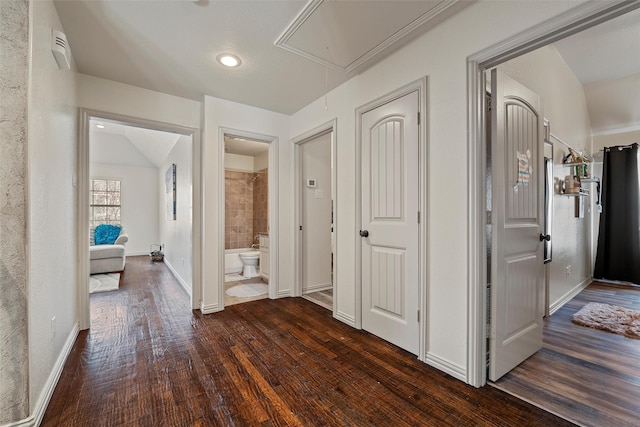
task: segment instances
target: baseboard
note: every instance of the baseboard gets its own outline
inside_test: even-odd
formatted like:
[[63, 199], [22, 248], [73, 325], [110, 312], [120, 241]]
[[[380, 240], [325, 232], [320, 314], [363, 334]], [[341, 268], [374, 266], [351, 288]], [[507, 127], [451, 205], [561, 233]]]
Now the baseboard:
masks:
[[165, 257], [164, 262], [172, 273], [181, 286], [189, 296], [191, 299], [192, 293], [192, 291], [188, 284], [184, 281], [168, 260]]
[[577, 285], [564, 295], [558, 300], [550, 305], [549, 310], [549, 314], [552, 315], [565, 304], [573, 298], [591, 283], [592, 280], [590, 276], [583, 281]]
[[125, 256], [149, 256], [149, 252], [132, 252], [130, 253], [125, 253]]
[[279, 290], [276, 298], [281, 298], [290, 297], [291, 295], [291, 294], [290, 290]]
[[442, 371], [463, 382], [467, 383], [467, 374], [466, 369], [449, 361], [442, 358], [431, 353], [427, 352], [425, 363], [437, 369]]
[[0, 427], [26, 427], [39, 426], [43, 418], [48, 405], [59, 379], [67, 359], [75, 342], [79, 332], [79, 323], [76, 322], [66, 341], [64, 346], [55, 363], [35, 406], [33, 414], [27, 418], [19, 421], [6, 424]]
[[14, 422], [7, 424], [0, 425], [0, 427], [31, 427], [36, 426], [35, 421], [34, 422], [35, 418], [33, 414], [27, 418]]
[[345, 313], [338, 311], [337, 311], [334, 317], [336, 319], [346, 324], [355, 328], [356, 327], [355, 316], [345, 314]]
[[332, 287], [334, 286], [330, 283], [321, 283], [323, 284], [319, 284], [307, 287], [302, 289], [302, 293], [304, 294], [326, 290], [334, 288]]
[[208, 304], [210, 305], [201, 304], [200, 309], [203, 315], [204, 314], [210, 314], [222, 311], [223, 307], [220, 307], [220, 304]]

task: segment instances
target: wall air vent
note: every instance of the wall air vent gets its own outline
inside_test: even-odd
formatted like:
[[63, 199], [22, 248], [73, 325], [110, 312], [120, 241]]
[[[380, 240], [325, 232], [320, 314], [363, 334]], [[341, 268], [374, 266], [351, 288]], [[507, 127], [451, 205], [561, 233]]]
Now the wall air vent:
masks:
[[70, 70], [70, 53], [68, 44], [67, 39], [65, 34], [59, 31], [53, 30], [52, 33], [52, 51], [59, 68], [66, 70]]

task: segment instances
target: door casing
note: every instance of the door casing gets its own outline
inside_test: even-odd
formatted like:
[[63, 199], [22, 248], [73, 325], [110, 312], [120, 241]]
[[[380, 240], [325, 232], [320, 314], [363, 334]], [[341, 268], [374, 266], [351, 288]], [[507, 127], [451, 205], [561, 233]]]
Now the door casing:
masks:
[[[295, 281], [293, 289], [294, 292], [292, 296], [302, 296], [302, 276], [303, 272], [302, 267], [302, 237], [299, 232], [299, 228], [302, 223], [302, 202], [301, 193], [302, 189], [301, 184], [302, 174], [300, 156], [300, 151], [301, 145], [308, 141], [312, 140], [327, 133], [332, 133], [332, 138], [331, 145], [333, 168], [331, 172], [331, 194], [333, 201], [333, 240], [337, 241], [339, 227], [338, 229], [337, 180], [336, 176], [337, 166], [337, 154], [336, 145], [338, 136], [337, 133], [337, 118], [324, 123], [319, 126], [292, 139], [293, 147], [294, 183], [293, 189], [294, 195], [293, 199], [295, 224], [294, 250], [295, 256], [294, 275]], [[339, 269], [338, 247], [334, 244], [333, 261], [334, 259], [333, 284], [333, 316], [338, 317], [337, 303], [339, 296], [337, 289], [338, 267]]]
[[418, 280], [420, 303], [419, 349], [418, 356], [419, 360], [427, 361], [428, 357], [426, 348], [427, 338], [427, 325], [429, 320], [427, 306], [429, 253], [427, 249], [429, 224], [428, 209], [428, 188], [427, 171], [429, 146], [427, 136], [428, 119], [427, 102], [427, 77], [424, 77], [394, 91], [380, 97], [356, 109], [356, 187], [355, 194], [356, 208], [355, 229], [352, 230], [355, 241], [356, 264], [355, 273], [356, 288], [355, 327], [362, 330], [362, 257], [361, 238], [358, 233], [362, 226], [361, 214], [362, 210], [361, 178], [362, 168], [361, 160], [362, 154], [362, 116], [367, 112], [417, 90], [419, 99], [419, 111], [420, 117], [418, 134], [419, 140], [419, 178], [418, 176], [420, 217], [419, 231], [418, 258], [423, 261], [419, 263]]
[[509, 60], [634, 10], [640, 8], [640, 1], [636, 0], [613, 2], [587, 2], [525, 31], [484, 49], [469, 57], [467, 61], [468, 119], [468, 190], [467, 199], [469, 208], [467, 225], [468, 233], [468, 327], [467, 382], [477, 387], [485, 385], [487, 381], [486, 368], [486, 245], [485, 225], [487, 220], [486, 213], [486, 191], [484, 179], [486, 172], [485, 154], [487, 146], [485, 116], [485, 71]]
[[[202, 286], [202, 258], [201, 243], [203, 212], [202, 196], [201, 192], [202, 186], [201, 162], [202, 156], [200, 134], [199, 129], [176, 125], [96, 110], [79, 108], [79, 118], [80, 133], [78, 151], [78, 239], [77, 244], [80, 249], [86, 246], [89, 239], [89, 189], [90, 171], [89, 132], [91, 119], [102, 119], [145, 128], [175, 133], [192, 137], [192, 242], [192, 291], [190, 304], [192, 309], [198, 308]], [[90, 311], [88, 286], [89, 268], [89, 250], [78, 250], [78, 277], [80, 286], [78, 292], [78, 305], [80, 329], [88, 329], [90, 325]]]

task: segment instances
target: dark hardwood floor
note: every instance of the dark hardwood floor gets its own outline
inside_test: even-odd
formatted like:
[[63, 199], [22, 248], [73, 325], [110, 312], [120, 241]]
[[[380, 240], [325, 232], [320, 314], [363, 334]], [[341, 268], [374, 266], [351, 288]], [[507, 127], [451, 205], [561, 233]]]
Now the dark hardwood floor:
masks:
[[91, 296], [92, 329], [81, 333], [72, 350], [43, 420], [42, 426], [266, 426], [287, 425], [310, 426], [342, 425], [347, 426], [564, 426], [570, 423], [492, 387], [476, 389], [420, 362], [412, 355], [365, 332], [356, 330], [333, 319], [329, 311], [301, 298], [256, 301], [232, 306], [217, 314], [205, 315], [190, 310], [187, 297], [162, 263], [151, 264], [147, 257], [128, 258], [120, 290]]
[[496, 386], [584, 426], [640, 426], [640, 340], [635, 339], [574, 324], [571, 320], [572, 315], [589, 302], [600, 302], [640, 310], [640, 287], [610, 285], [594, 282], [545, 321], [543, 349], [531, 357], [497, 382]]

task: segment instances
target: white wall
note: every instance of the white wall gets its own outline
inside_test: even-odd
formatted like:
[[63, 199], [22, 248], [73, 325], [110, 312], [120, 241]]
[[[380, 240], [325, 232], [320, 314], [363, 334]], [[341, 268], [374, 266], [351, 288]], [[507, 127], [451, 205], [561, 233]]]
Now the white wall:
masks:
[[[550, 132], [578, 150], [583, 149], [588, 155], [591, 145], [591, 126], [583, 87], [554, 47], [547, 46], [503, 64], [499, 67], [508, 75], [536, 93], [541, 97], [544, 117], [550, 120]], [[584, 218], [575, 218], [576, 198], [556, 194], [553, 201], [554, 205], [552, 232], [553, 252], [550, 267], [550, 292], [549, 299], [552, 312], [572, 297], [574, 293], [589, 283], [592, 274], [591, 263], [591, 205], [589, 200], [585, 200]], [[561, 180], [570, 173], [570, 169], [562, 165], [562, 158], [569, 152], [565, 146], [556, 142], [554, 146], [554, 179]], [[569, 277], [565, 274], [569, 265], [571, 270]]]
[[121, 180], [121, 225], [128, 235], [130, 239], [125, 246], [125, 252], [127, 256], [144, 255], [149, 254], [149, 244], [160, 242], [158, 217], [159, 190], [158, 185], [158, 169], [154, 167], [142, 167], [97, 163], [91, 163], [90, 168], [91, 178], [117, 178]]
[[268, 151], [259, 154], [254, 157], [254, 171], [259, 171], [264, 169], [268, 169], [269, 165], [268, 163], [269, 155]]
[[[325, 288], [331, 285], [331, 206], [332, 202], [331, 189], [331, 147], [332, 133], [327, 133], [300, 145], [301, 175], [302, 224], [303, 228], [302, 239], [302, 289], [303, 293]], [[306, 187], [307, 179], [316, 179], [316, 187]], [[321, 197], [316, 197], [316, 191], [322, 192]]]
[[[77, 262], [76, 240], [77, 206], [76, 188], [72, 185], [75, 175], [77, 160], [77, 111], [75, 62], [71, 71], [59, 69], [51, 52], [51, 39], [52, 29], [63, 30], [53, 3], [49, 1], [30, 1], [32, 47], [28, 123], [29, 238], [29, 345], [30, 407], [33, 412], [57, 359], [78, 321], [77, 298], [78, 280], [76, 276]], [[51, 331], [52, 317], [55, 317], [56, 332], [53, 338]]]
[[[192, 144], [191, 137], [181, 136], [157, 173], [156, 177], [159, 187], [157, 194], [161, 195], [157, 201], [155, 214], [159, 224], [160, 236], [156, 243], [164, 243], [165, 262], [171, 269], [188, 293], [192, 293], [192, 232], [191, 221], [192, 199]], [[165, 174], [170, 165], [176, 163], [176, 189], [177, 205], [176, 220], [168, 220], [166, 216], [165, 191]]]
[[[225, 143], [220, 139], [220, 129], [224, 128], [277, 137], [277, 162], [280, 170], [277, 175], [270, 169], [269, 180], [277, 180], [278, 190], [274, 195], [270, 190], [270, 210], [277, 209], [278, 232], [277, 239], [279, 243], [277, 256], [278, 262], [278, 279], [276, 284], [278, 295], [282, 296], [289, 295], [293, 285], [292, 220], [291, 190], [292, 174], [291, 160], [292, 152], [289, 135], [289, 116], [208, 96], [205, 96], [203, 146], [203, 172], [206, 221], [203, 238], [203, 257], [206, 261], [204, 265], [202, 306], [206, 311], [221, 309], [219, 298], [220, 289], [224, 284], [219, 282], [220, 273], [224, 270], [220, 241], [224, 241], [224, 230], [220, 230], [218, 225], [225, 210], [219, 206], [220, 191], [224, 184], [219, 177], [219, 169], [224, 167], [220, 145]], [[271, 252], [276, 251], [271, 238]], [[275, 197], [277, 201], [275, 208], [272, 202]]]
[[580, 4], [571, 1], [537, 2], [508, 2], [480, 1], [468, 7], [371, 68], [327, 94], [327, 109], [322, 97], [291, 116], [291, 135], [300, 135], [337, 117], [337, 217], [339, 225], [337, 244], [339, 253], [336, 288], [339, 314], [341, 318], [355, 318], [356, 308], [355, 258], [356, 234], [355, 168], [357, 160], [355, 146], [355, 108], [422, 77], [428, 76], [428, 110], [426, 116], [429, 149], [428, 180], [429, 208], [427, 218], [429, 236], [427, 261], [429, 268], [427, 275], [427, 362], [464, 380], [467, 371], [468, 279], [467, 262], [469, 240], [467, 234], [468, 201], [467, 148], [467, 57]]
[[225, 153], [224, 158], [224, 165], [225, 169], [231, 169], [241, 171], [255, 172], [254, 157], [251, 156], [241, 155], [230, 153]]

